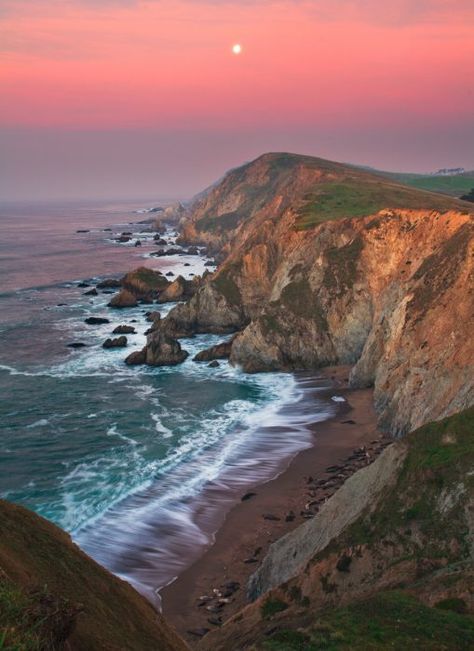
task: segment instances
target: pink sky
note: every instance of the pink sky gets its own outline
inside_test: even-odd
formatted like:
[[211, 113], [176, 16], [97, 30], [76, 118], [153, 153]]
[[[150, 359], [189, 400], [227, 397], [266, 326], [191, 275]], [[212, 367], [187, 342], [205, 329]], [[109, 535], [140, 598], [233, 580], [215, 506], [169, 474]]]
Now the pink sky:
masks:
[[[47, 166], [62, 171], [61, 157], [51, 133], [66, 146], [71, 134], [83, 131], [90, 144], [91, 159], [95, 159], [93, 132], [100, 143], [105, 134], [118, 134], [116, 143], [124, 139], [126, 133], [167, 139], [166, 156], [179, 169], [179, 159], [168, 154], [174, 149], [171, 134], [176, 134], [176, 151], [185, 151], [186, 133], [193, 144], [207, 133], [209, 146], [201, 145], [201, 171], [183, 181], [182, 193], [198, 190], [200, 182], [211, 181], [219, 165], [236, 164], [253, 155], [256, 141], [272, 149], [304, 149], [307, 153], [389, 168], [426, 169], [447, 164], [474, 165], [474, 96], [472, 85], [474, 54], [474, 2], [467, 0], [396, 0], [253, 1], [87, 0], [3, 0], [0, 10], [0, 126], [8, 151], [4, 155], [16, 194], [34, 194], [34, 168], [28, 170], [25, 133], [43, 143]], [[158, 146], [154, 157], [146, 150], [146, 164], [163, 164], [164, 151]], [[87, 180], [87, 169], [76, 169], [88, 192], [95, 192]], [[128, 191], [144, 192], [145, 188], [129, 179]], [[230, 47], [237, 42], [242, 44], [243, 54], [234, 57]], [[154, 188], [150, 178], [149, 194], [163, 192], [158, 177]], [[391, 154], [387, 150], [387, 131], [394, 135]], [[413, 151], [413, 134], [418, 134], [418, 148]], [[67, 194], [74, 194], [74, 188], [67, 186]], [[18, 163], [10, 169], [8, 159]], [[172, 190], [180, 191], [178, 180]], [[46, 191], [51, 177], [45, 177]], [[224, 154], [222, 142], [229, 143]]]

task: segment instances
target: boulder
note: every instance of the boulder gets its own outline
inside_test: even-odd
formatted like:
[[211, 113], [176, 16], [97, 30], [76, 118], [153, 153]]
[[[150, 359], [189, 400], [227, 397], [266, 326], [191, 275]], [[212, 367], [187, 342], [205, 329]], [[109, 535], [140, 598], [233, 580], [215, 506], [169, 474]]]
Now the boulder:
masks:
[[118, 325], [112, 332], [112, 334], [136, 334], [136, 330], [133, 326], [125, 325]]
[[220, 366], [219, 362], [216, 360], [212, 360], [208, 365], [208, 367], [212, 368], [216, 368]]
[[144, 348], [141, 350], [132, 352], [125, 360], [126, 365], [137, 365], [144, 364], [146, 359], [146, 349]]
[[80, 342], [74, 342], [67, 344], [67, 347], [74, 348], [72, 349], [77, 349], [82, 348], [87, 346], [87, 344]]
[[96, 325], [107, 324], [111, 322], [108, 318], [98, 317], [87, 317], [84, 322], [89, 325]]
[[157, 251], [150, 254], [151, 255], [159, 257], [166, 256], [176, 255], [181, 254], [183, 253], [183, 249], [173, 248], [173, 247], [166, 250], [164, 249], [160, 249]]
[[190, 255], [199, 255], [199, 250], [197, 246], [192, 246], [187, 249], [187, 254]]
[[122, 335], [122, 336], [115, 338], [110, 338], [106, 339], [104, 343], [103, 342], [102, 347], [106, 349], [126, 347], [127, 345], [127, 339], [126, 337]]
[[160, 271], [156, 271], [145, 267], [139, 267], [125, 275], [121, 280], [122, 287], [132, 293], [138, 300], [150, 302], [158, 296], [160, 292], [168, 286], [169, 282]]
[[134, 307], [138, 305], [137, 298], [129, 290], [125, 289], [121, 289], [119, 293], [112, 298], [108, 305], [115, 308], [123, 308]]
[[138, 238], [135, 242], [134, 246], [137, 247], [141, 246], [142, 244], [140, 240]]
[[173, 273], [175, 272], [170, 271], [165, 274], [165, 275], [169, 277], [176, 275]]
[[97, 288], [99, 289], [114, 288], [120, 288], [121, 286], [121, 281], [117, 279], [113, 279], [109, 278], [110, 279], [105, 279], [101, 281], [97, 284]]
[[153, 323], [161, 320], [161, 316], [160, 312], [156, 311], [146, 312], [146, 318], [148, 322], [152, 322]]
[[130, 241], [132, 239], [131, 236], [125, 235], [120, 235], [117, 239], [116, 237], [116, 241], [122, 243], [126, 243]]
[[81, 288], [85, 288], [90, 287], [90, 284], [86, 282], [79, 282], [77, 285], [77, 287]]
[[84, 291], [84, 295], [89, 296], [97, 296], [98, 294], [97, 290], [94, 288], [92, 289], [85, 292]]
[[182, 363], [188, 357], [188, 353], [182, 349], [180, 344], [177, 340], [170, 337], [158, 330], [156, 330], [149, 336], [146, 348], [146, 352], [145, 363], [154, 366], [161, 366], [176, 365]]
[[154, 242], [159, 246], [165, 246], [167, 245], [167, 241], [164, 239], [158, 234], [156, 234], [153, 239], [154, 239]]
[[233, 336], [229, 341], [223, 342], [204, 350], [197, 353], [193, 359], [193, 361], [200, 362], [215, 360], [220, 359], [225, 359], [230, 357], [232, 345], [234, 338]]

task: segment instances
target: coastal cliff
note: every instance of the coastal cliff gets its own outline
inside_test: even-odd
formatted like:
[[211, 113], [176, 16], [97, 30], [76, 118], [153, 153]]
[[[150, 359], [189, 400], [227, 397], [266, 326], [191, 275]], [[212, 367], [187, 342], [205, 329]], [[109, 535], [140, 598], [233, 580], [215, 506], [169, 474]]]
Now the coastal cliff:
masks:
[[226, 622], [220, 630], [211, 633], [200, 643], [199, 648], [215, 651], [231, 649], [365, 649], [405, 648], [412, 649], [471, 649], [474, 642], [474, 490], [472, 479], [474, 460], [474, 412], [472, 408], [441, 421], [429, 424], [388, 447], [372, 465], [357, 472], [328, 501], [315, 518], [274, 543], [249, 584], [250, 597], [257, 600]]
[[163, 320], [162, 329], [171, 336], [188, 336], [196, 332], [239, 333], [232, 342], [230, 361], [248, 371], [312, 369], [332, 364], [352, 364], [351, 386], [374, 386], [375, 404], [381, 427], [395, 434], [404, 434], [430, 420], [444, 417], [470, 405], [474, 394], [474, 343], [468, 332], [474, 311], [473, 270], [474, 213], [469, 203], [408, 187], [356, 168], [309, 157], [284, 154], [268, 154], [232, 172], [194, 204], [182, 226], [182, 241], [205, 244], [218, 252], [223, 263], [187, 303], [180, 304]]
[[474, 498], [472, 481], [474, 428], [474, 342], [471, 334], [474, 312], [473, 254], [474, 211], [467, 202], [409, 188], [377, 175], [320, 159], [284, 154], [268, 154], [230, 173], [193, 205], [181, 226], [183, 242], [206, 245], [221, 260], [217, 272], [208, 278], [189, 301], [174, 308], [159, 326], [166, 334], [179, 338], [202, 332], [231, 333], [230, 361], [247, 372], [311, 370], [331, 365], [350, 365], [349, 385], [353, 388], [372, 387], [379, 427], [397, 438], [372, 464], [356, 472], [322, 505], [313, 517], [273, 543], [246, 587], [249, 599], [256, 600], [215, 630], [205, 635], [197, 648], [215, 651], [231, 649], [364, 649], [369, 648], [470, 649], [474, 643]]

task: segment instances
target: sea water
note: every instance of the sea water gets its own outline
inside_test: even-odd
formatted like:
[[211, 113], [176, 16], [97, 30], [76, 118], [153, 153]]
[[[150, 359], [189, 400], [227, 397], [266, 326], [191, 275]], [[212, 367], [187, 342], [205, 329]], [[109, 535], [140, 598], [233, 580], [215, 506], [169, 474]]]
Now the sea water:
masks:
[[[220, 515], [250, 486], [274, 477], [298, 451], [312, 445], [311, 425], [330, 416], [335, 408], [323, 397], [324, 381], [320, 381], [321, 397], [315, 392], [315, 381], [277, 373], [247, 375], [223, 360], [217, 369], [191, 361], [195, 353], [224, 339], [214, 335], [199, 335], [180, 342], [190, 355], [183, 364], [173, 367], [125, 366], [125, 355], [145, 345], [146, 311], [157, 308], [164, 317], [172, 304], [115, 310], [107, 306], [111, 294], [99, 292], [97, 297], [87, 296], [77, 283], [117, 276], [140, 265], [188, 277], [203, 272], [205, 258], [198, 256], [153, 257], [153, 234], [133, 222], [144, 217], [133, 212], [142, 205], [120, 203], [97, 204], [83, 202], [51, 205], [6, 204], [0, 206], [0, 423], [0, 496], [24, 505], [61, 526], [90, 555], [156, 602], [159, 589], [170, 582], [210, 544]], [[134, 325], [138, 334], [128, 335], [128, 348], [104, 350], [101, 345], [119, 323]], [[132, 242], [119, 245], [113, 237], [121, 231], [134, 231]], [[89, 327], [83, 320], [89, 316], [107, 317], [111, 323]], [[164, 237], [172, 244], [176, 234], [170, 228]], [[70, 349], [67, 343], [86, 343], [84, 348]], [[311, 400], [304, 399], [310, 384]], [[138, 237], [143, 246], [133, 246]]]

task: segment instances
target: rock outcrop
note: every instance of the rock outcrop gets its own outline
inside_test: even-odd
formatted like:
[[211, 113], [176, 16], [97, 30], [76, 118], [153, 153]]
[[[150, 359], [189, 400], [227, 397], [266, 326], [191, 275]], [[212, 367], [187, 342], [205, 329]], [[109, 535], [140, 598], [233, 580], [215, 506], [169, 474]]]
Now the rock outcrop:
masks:
[[135, 351], [128, 356], [125, 361], [129, 365], [146, 364], [152, 366], [170, 366], [180, 364], [187, 358], [189, 354], [181, 348], [180, 343], [174, 338], [163, 332], [159, 329], [153, 329], [149, 334], [147, 338], [147, 345], [140, 351]]
[[138, 301], [150, 302], [157, 298], [162, 291], [168, 286], [169, 282], [161, 272], [152, 270], [145, 267], [139, 267], [125, 275], [121, 280], [122, 287], [132, 294]]
[[215, 345], [207, 349], [201, 351], [194, 356], [193, 361], [202, 362], [229, 358], [231, 353], [232, 345], [234, 337], [229, 340]]
[[271, 589], [275, 588], [301, 573], [312, 558], [327, 547], [329, 543], [339, 535], [363, 513], [373, 511], [383, 495], [397, 480], [400, 468], [406, 456], [407, 450], [405, 445], [400, 443], [390, 445], [372, 464], [356, 472], [343, 485], [321, 508], [314, 518], [309, 520], [296, 529], [272, 544], [268, 553], [257, 572], [251, 577], [248, 588], [249, 597], [253, 600]]
[[125, 362], [127, 365], [131, 366], [145, 364], [146, 360], [146, 348], [140, 349], [142, 350], [132, 352], [126, 357]]
[[[216, 651], [253, 648], [262, 649], [273, 640], [278, 641], [278, 632], [286, 631], [286, 640], [294, 633], [301, 647], [326, 628], [326, 613], [339, 612], [338, 632], [343, 648], [349, 648], [355, 639], [355, 630], [342, 615], [345, 608], [363, 611], [374, 622], [378, 603], [393, 599], [400, 603], [416, 597], [416, 629], [419, 636], [424, 616], [434, 619], [427, 627], [428, 640], [435, 630], [437, 638], [444, 625], [436, 620], [436, 610], [448, 608], [464, 614], [465, 620], [453, 618], [451, 636], [442, 646], [447, 649], [470, 648], [474, 642], [474, 489], [472, 478], [474, 459], [474, 407], [440, 421], [428, 424], [388, 447], [372, 465], [358, 471], [328, 501], [315, 517], [272, 545], [262, 564], [250, 581], [250, 595], [258, 599], [203, 639], [198, 648]], [[361, 644], [355, 648], [392, 648], [405, 628], [410, 649], [413, 645], [411, 623], [402, 616], [399, 609], [397, 630], [392, 632], [387, 622], [377, 633], [387, 637], [372, 639], [369, 630], [360, 631], [373, 646]], [[331, 648], [331, 625], [319, 648]], [[416, 648], [430, 648], [422, 645], [417, 637]]]
[[114, 334], [136, 334], [136, 331], [134, 326], [126, 325], [119, 325], [111, 332]]
[[121, 286], [121, 281], [117, 279], [105, 279], [97, 283], [97, 288], [102, 289], [111, 289], [120, 288]]
[[86, 324], [91, 325], [99, 325], [111, 323], [109, 319], [104, 317], [87, 317], [84, 321]]
[[191, 298], [196, 292], [198, 288], [198, 281], [193, 280], [189, 281], [185, 279], [180, 275], [165, 288], [160, 294], [158, 300], [159, 303], [182, 301]]
[[136, 296], [132, 292], [127, 289], [122, 289], [111, 299], [112, 300], [108, 303], [109, 307], [119, 308], [123, 308], [136, 307], [138, 303]]
[[195, 204], [183, 226], [182, 241], [205, 244], [219, 250], [223, 263], [187, 303], [178, 306], [164, 319], [163, 330], [176, 337], [202, 332], [225, 333], [241, 331], [232, 344], [231, 362], [248, 371], [311, 369], [330, 364], [352, 364], [351, 386], [373, 386], [381, 426], [395, 434], [403, 434], [434, 418], [441, 418], [467, 406], [474, 400], [474, 343], [469, 327], [474, 311], [473, 257], [474, 217], [472, 205], [449, 197], [410, 188], [362, 170], [314, 158], [271, 153], [230, 173]]
[[154, 331], [149, 337], [147, 342], [146, 351], [145, 363], [154, 366], [161, 366], [176, 365], [181, 363], [188, 357], [188, 353], [182, 349], [178, 341], [159, 331]]
[[103, 349], [119, 348], [126, 347], [127, 345], [127, 337], [123, 335], [120, 336], [116, 338], [107, 338], [102, 345]]

